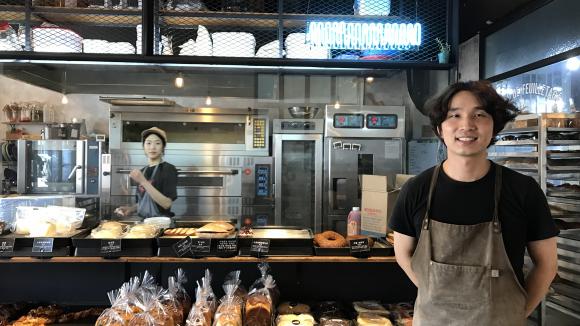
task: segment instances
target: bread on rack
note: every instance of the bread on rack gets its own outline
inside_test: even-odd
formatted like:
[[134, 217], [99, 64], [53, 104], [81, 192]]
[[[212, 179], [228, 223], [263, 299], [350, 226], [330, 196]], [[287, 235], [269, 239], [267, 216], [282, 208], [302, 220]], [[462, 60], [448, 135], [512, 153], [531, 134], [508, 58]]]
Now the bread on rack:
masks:
[[172, 229], [167, 229], [165, 230], [163, 235], [166, 236], [179, 236], [181, 237], [192, 236], [196, 235], [196, 229], [194, 228], [170, 228]]
[[220, 238], [227, 237], [235, 232], [235, 227], [231, 224], [227, 222], [223, 221], [218, 221], [216, 222], [211, 222], [201, 227], [196, 230], [196, 235], [202, 238]]

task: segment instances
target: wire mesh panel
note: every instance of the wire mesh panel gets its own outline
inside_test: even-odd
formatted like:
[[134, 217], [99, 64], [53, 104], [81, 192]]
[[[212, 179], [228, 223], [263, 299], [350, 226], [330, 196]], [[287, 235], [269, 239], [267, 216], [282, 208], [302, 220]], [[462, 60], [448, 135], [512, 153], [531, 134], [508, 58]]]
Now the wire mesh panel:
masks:
[[278, 31], [279, 20], [278, 13], [278, 5], [276, 0], [175, 0], [163, 1], [158, 2], [160, 6], [159, 22], [161, 38], [165, 38], [171, 42], [171, 48], [169, 52], [165, 47], [159, 51], [160, 54], [169, 55], [204, 56], [233, 57], [261, 57], [280, 58]]
[[25, 22], [24, 0], [19, 1], [13, 0], [0, 0], [0, 51], [22, 51], [24, 43], [19, 37], [20, 34], [25, 35], [23, 34]]
[[[0, 20], [7, 21], [16, 35], [16, 46], [20, 50], [39, 52], [133, 54], [140, 51], [141, 43], [137, 44], [138, 27], [142, 21], [141, 1], [135, 0], [24, 0], [19, 1], [9, 0], [0, 0]], [[7, 44], [12, 42], [0, 37], [0, 43]], [[30, 19], [26, 20], [26, 12], [30, 12]], [[7, 50], [4, 46], [0, 45], [0, 50]]]
[[209, 56], [305, 59], [405, 61], [423, 62], [436, 60], [439, 50], [436, 38], [447, 41], [447, 0], [321, 0], [315, 1], [293, 0], [169, 0], [160, 2], [159, 25], [164, 44], [170, 45], [170, 49], [158, 53], [168, 55]]
[[[196, 0], [69, 0], [0, 0], [0, 51], [31, 51], [40, 52], [142, 54], [143, 32], [143, 19], [147, 19], [154, 38], [151, 45], [154, 55], [198, 56], [303, 59], [427, 62], [436, 60], [441, 49], [435, 39], [440, 39], [444, 49], [448, 33], [448, 0]], [[143, 13], [143, 3], [149, 5], [150, 11]]]

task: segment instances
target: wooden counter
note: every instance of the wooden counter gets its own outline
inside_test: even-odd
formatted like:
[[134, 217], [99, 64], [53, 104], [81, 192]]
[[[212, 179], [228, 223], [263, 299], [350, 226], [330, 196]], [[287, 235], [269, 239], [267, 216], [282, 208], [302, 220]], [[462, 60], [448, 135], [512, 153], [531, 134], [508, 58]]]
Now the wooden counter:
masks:
[[255, 263], [264, 261], [271, 263], [392, 263], [396, 262], [395, 257], [391, 256], [387, 257], [379, 257], [359, 258], [348, 256], [281, 256], [260, 258], [235, 256], [237, 257], [225, 258], [215, 257], [193, 258], [155, 257], [122, 257], [109, 259], [98, 257], [57, 257], [49, 258], [17, 257], [0, 259], [0, 264], [13, 263], [105, 263], [173, 263], [185, 264], [208, 263]]

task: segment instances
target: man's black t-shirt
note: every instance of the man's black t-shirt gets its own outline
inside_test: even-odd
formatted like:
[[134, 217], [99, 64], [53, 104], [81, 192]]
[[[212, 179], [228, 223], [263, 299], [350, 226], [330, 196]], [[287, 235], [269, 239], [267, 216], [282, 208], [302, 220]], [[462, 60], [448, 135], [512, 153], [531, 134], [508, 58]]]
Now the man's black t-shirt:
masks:
[[[150, 180], [153, 173], [155, 166], [149, 166], [145, 167], [141, 170], [147, 180], [149, 180], [154, 187], [158, 190], [165, 196], [173, 200], [177, 199], [177, 171], [174, 165], [167, 162], [161, 162], [153, 180]], [[169, 209], [165, 209], [157, 204], [159, 211], [162, 216], [167, 216], [171, 217], [175, 215]]]
[[[494, 191], [495, 168], [502, 168], [502, 180], [501, 197], [499, 205], [499, 217], [502, 228], [502, 235], [507, 254], [520, 283], [524, 285], [523, 266], [525, 247], [528, 242], [550, 238], [557, 235], [558, 231], [551, 216], [547, 201], [541, 189], [534, 179], [507, 168], [492, 163], [490, 170], [483, 178], [473, 182], [462, 182], [451, 179], [441, 170], [435, 189], [431, 206], [431, 219], [450, 224], [469, 225], [492, 221], [494, 201], [493, 197]], [[434, 166], [411, 179], [402, 188], [389, 221], [389, 227], [394, 231], [419, 239], [422, 222], [425, 215], [430, 181], [434, 170]]]

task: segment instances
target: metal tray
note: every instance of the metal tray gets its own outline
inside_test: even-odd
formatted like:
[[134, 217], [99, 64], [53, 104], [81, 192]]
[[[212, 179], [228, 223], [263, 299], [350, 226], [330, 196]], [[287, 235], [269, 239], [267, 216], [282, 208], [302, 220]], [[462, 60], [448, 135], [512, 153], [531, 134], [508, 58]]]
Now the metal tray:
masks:
[[[152, 238], [138, 239], [96, 239], [86, 237], [90, 234], [85, 235], [72, 238], [72, 244], [74, 248], [74, 256], [81, 257], [104, 257], [108, 258], [127, 257], [151, 257], [156, 255], [157, 247], [156, 237]], [[101, 250], [102, 240], [121, 240], [121, 250], [113, 253], [102, 253]]]
[[[187, 237], [187, 236], [161, 236], [156, 239], [158, 248], [157, 252], [157, 256], [162, 257], [177, 257], [177, 256], [173, 248], [173, 245]], [[238, 233], [233, 233], [227, 237], [217, 238], [211, 238], [210, 252], [206, 253], [201, 253], [186, 255], [181, 257], [195, 257], [193, 258], [202, 257], [232, 257], [237, 255], [237, 251], [235, 254], [231, 254], [219, 253], [217, 249], [217, 245], [218, 239], [236, 239]], [[204, 238], [196, 236], [189, 236], [192, 239], [204, 239]], [[238, 246], [239, 248], [239, 241]]]
[[45, 258], [70, 256], [72, 252], [72, 237], [79, 236], [83, 236], [89, 233], [90, 229], [81, 229], [72, 235], [74, 236], [62, 237], [37, 237], [40, 238], [54, 238], [52, 252], [33, 252], [33, 245], [36, 238], [24, 236], [12, 233], [7, 234], [0, 237], [0, 242], [4, 239], [14, 239], [14, 250], [11, 252], [0, 252], [0, 257], [4, 257], [8, 258], [13, 257], [34, 257]]
[[267, 226], [265, 227], [257, 227], [253, 228], [253, 235], [249, 237], [239, 237], [240, 256], [250, 256], [250, 248], [252, 239], [269, 239], [270, 243], [269, 252], [263, 256], [313, 256], [313, 234], [311, 230], [298, 227], [293, 227]]
[[[346, 247], [340, 248], [324, 248], [316, 246], [315, 245], [314, 250], [316, 256], [351, 256], [350, 248]], [[388, 256], [394, 256], [394, 248], [391, 244], [386, 244], [375, 241], [375, 242], [368, 256], [381, 256], [379, 257]]]

